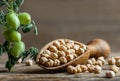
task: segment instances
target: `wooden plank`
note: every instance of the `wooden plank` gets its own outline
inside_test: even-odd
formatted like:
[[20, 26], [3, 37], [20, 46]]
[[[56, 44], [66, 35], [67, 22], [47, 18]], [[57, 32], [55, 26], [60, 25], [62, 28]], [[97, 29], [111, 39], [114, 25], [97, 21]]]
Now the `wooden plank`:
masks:
[[[37, 65], [30, 66], [26, 66], [23, 62], [23, 64], [18, 64], [14, 67], [12, 72], [7, 72], [9, 71], [5, 68], [4, 67], [4, 63], [1, 63], [0, 66], [0, 80], [3, 81], [7, 81], [5, 80], [12, 81], [102, 81], [100, 80], [105, 81], [119, 81], [120, 77], [120, 73], [117, 73], [115, 78], [110, 79], [106, 78], [105, 77], [105, 72], [110, 69], [108, 69], [108, 65], [105, 65], [101, 68], [103, 68], [102, 72], [99, 74], [84, 72], [86, 73], [70, 74], [69, 74], [65, 71], [47, 71], [41, 68]], [[120, 54], [116, 53], [112, 53], [111, 56], [117, 56]], [[0, 60], [4, 60], [6, 59], [2, 59]]]

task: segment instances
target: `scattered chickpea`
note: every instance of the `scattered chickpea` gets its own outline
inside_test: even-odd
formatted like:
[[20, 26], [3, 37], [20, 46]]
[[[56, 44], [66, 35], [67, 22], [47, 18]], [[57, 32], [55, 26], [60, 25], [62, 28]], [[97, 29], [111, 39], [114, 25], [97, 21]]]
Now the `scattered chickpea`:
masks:
[[120, 56], [115, 56], [117, 57], [114, 57], [117, 62], [120, 58]]
[[94, 69], [94, 72], [98, 74], [101, 73], [102, 68], [98, 65], [96, 65]]
[[22, 58], [20, 58], [17, 62], [17, 64], [21, 64], [22, 62]]
[[74, 66], [70, 65], [67, 67], [67, 72], [72, 74], [76, 74], [77, 72], [77, 70]]
[[108, 59], [108, 64], [110, 65], [114, 65], [116, 62], [115, 58], [113, 57], [112, 57]]
[[33, 65], [33, 61], [31, 59], [27, 59], [29, 60], [26, 60], [26, 66], [32, 66]]
[[114, 78], [115, 76], [115, 75], [114, 71], [107, 71], [106, 74], [106, 78]]
[[106, 62], [104, 57], [102, 56], [100, 56], [100, 58], [99, 56], [97, 60], [101, 60], [102, 61], [102, 65], [106, 64], [104, 63]]
[[89, 71], [90, 73], [94, 72], [94, 70], [95, 66], [93, 65], [89, 65], [88, 69], [88, 73]]
[[113, 72], [118, 73], [119, 69], [120, 68], [115, 65], [111, 65], [113, 66], [110, 66], [110, 70], [115, 71]]
[[82, 70], [79, 63], [76, 67], [77, 71], [77, 73], [81, 73], [82, 71]]
[[93, 63], [90, 58], [88, 61], [87, 59], [87, 64], [91, 64], [92, 65]]
[[116, 66], [120, 67], [120, 59], [116, 61]]
[[101, 60], [97, 60], [96, 64], [100, 66], [104, 65], [103, 64]]
[[86, 65], [80, 65], [80, 67], [82, 71], [82, 72], [86, 72], [88, 68], [87, 67]]
[[97, 64], [96, 63], [96, 59], [94, 58], [89, 59], [91, 60], [93, 65]]

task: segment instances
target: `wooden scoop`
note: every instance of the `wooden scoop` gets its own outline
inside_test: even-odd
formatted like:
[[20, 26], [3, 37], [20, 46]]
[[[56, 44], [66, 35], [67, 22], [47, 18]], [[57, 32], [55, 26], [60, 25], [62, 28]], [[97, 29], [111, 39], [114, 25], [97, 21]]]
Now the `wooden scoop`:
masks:
[[[110, 48], [109, 44], [105, 41], [101, 39], [93, 39], [93, 40], [87, 43], [87, 49], [85, 53], [84, 51], [84, 53], [73, 60], [65, 64], [59, 65], [61, 66], [51, 67], [46, 67], [40, 64], [39, 62], [40, 54], [45, 50], [43, 49], [47, 49], [51, 44], [53, 44], [54, 41], [57, 41], [55, 40], [47, 44], [41, 49], [39, 54], [37, 55], [36, 62], [39, 66], [45, 69], [50, 70], [61, 70], [66, 69], [67, 66], [70, 65], [85, 64], [86, 64], [88, 59], [91, 57], [95, 57], [96, 58], [100, 56], [102, 56], [106, 58], [109, 56], [110, 52]], [[80, 44], [80, 42], [74, 41], [76, 44]], [[69, 40], [68, 38], [67, 40]]]

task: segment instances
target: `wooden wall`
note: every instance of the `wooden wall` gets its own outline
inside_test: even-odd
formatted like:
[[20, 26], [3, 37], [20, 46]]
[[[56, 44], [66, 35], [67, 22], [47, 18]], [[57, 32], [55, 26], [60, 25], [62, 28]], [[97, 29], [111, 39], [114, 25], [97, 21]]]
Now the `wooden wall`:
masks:
[[[27, 46], [27, 47], [32, 46], [34, 46], [38, 48], [39, 49], [47, 43], [52, 40], [59, 38], [67, 38], [83, 42], [84, 43], [95, 38], [102, 38], [109, 42], [109, 43], [111, 46], [113, 52], [120, 52], [120, 0], [25, 0], [25, 2], [23, 6], [21, 7], [21, 11], [25, 11], [29, 12], [34, 20], [35, 20], [38, 27], [39, 34], [38, 36], [34, 36], [34, 35], [32, 32], [25, 35], [24, 35], [22, 39], [24, 40]], [[1, 35], [0, 40], [1, 42], [3, 38], [3, 37]]]

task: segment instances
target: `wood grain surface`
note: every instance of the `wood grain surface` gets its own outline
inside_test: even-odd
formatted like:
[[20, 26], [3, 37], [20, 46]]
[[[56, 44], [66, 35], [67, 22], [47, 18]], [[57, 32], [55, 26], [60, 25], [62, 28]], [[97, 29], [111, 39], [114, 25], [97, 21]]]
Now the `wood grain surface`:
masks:
[[[83, 73], [74, 74], [70, 74], [65, 71], [48, 71], [41, 68], [37, 65], [35, 64], [32, 66], [26, 66], [25, 63], [15, 65], [15, 66], [12, 71], [13, 72], [8, 72], [8, 70], [4, 67], [4, 63], [7, 58], [4, 54], [1, 58], [0, 56], [0, 60], [2, 60], [0, 64], [0, 81], [119, 81], [120, 79], [120, 72], [117, 73], [115, 78], [105, 78], [105, 72], [109, 70], [109, 66], [106, 64], [103, 66], [102, 67], [103, 70], [102, 71], [100, 74], [90, 73], [87, 72]], [[110, 57], [111, 56], [119, 56], [119, 54], [117, 53], [111, 53]]]

